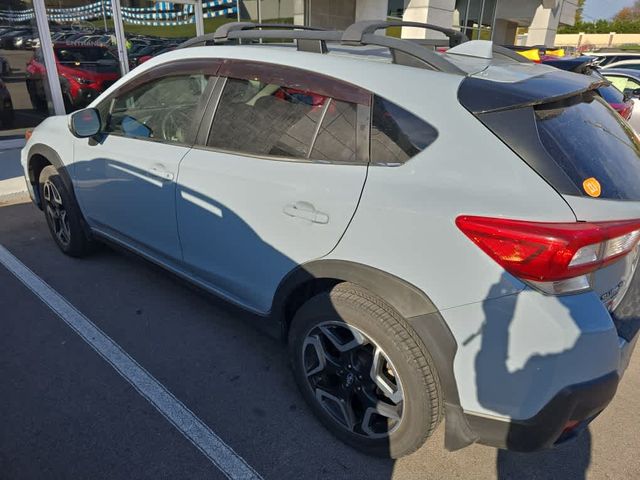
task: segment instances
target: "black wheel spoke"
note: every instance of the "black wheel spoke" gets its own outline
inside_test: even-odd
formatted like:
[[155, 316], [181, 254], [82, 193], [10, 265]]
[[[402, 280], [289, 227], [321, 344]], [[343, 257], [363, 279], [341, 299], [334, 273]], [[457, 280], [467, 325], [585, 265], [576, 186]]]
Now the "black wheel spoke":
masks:
[[[321, 326], [320, 329], [325, 336], [342, 355], [353, 350], [361, 346], [367, 342], [366, 337], [360, 332], [345, 325], [337, 327], [334, 325], [330, 326]], [[344, 335], [339, 335], [340, 331]], [[345, 336], [345, 329], [347, 333]]]

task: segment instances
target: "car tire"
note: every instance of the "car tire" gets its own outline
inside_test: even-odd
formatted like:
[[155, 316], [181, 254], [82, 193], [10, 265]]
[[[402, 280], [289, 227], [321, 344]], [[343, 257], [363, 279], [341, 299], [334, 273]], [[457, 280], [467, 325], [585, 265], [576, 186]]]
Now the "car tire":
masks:
[[92, 253], [95, 248], [95, 242], [91, 238], [80, 210], [74, 198], [65, 186], [57, 170], [52, 166], [46, 166], [42, 171], [39, 178], [39, 189], [43, 209], [51, 235], [62, 252], [73, 257], [82, 257]]
[[402, 316], [382, 299], [359, 286], [349, 283], [341, 283], [329, 291], [311, 298], [295, 313], [289, 333], [289, 351], [294, 376], [304, 398], [325, 426], [341, 440], [366, 454], [389, 458], [399, 458], [418, 450], [432, 434], [441, 420], [443, 405], [440, 384], [434, 364], [422, 341]]

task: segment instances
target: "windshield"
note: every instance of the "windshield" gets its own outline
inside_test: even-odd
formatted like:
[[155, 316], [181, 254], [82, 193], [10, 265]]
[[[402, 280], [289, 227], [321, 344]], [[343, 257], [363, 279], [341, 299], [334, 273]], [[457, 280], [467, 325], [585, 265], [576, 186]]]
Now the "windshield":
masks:
[[67, 46], [54, 49], [60, 63], [73, 63], [73, 64], [90, 62], [113, 63], [117, 62], [116, 58], [107, 48], [93, 47], [79, 47]]
[[610, 109], [598, 95], [587, 93], [580, 97], [581, 101], [571, 104], [553, 104], [543, 105], [534, 109], [538, 132], [543, 145], [553, 159], [581, 192], [586, 190], [585, 182], [595, 179], [602, 189], [598, 194], [589, 194], [601, 198], [640, 201], [640, 142], [627, 123]]

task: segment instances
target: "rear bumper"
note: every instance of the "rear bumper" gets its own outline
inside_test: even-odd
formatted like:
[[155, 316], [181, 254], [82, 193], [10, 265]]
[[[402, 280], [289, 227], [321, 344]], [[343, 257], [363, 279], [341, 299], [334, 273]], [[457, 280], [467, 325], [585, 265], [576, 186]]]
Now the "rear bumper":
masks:
[[[615, 395], [620, 380], [616, 371], [597, 379], [567, 387], [560, 392], [536, 415], [528, 420], [507, 422], [498, 419], [465, 413], [466, 420], [478, 443], [508, 450], [523, 452], [530, 452], [549, 448], [573, 438], [586, 428], [595, 417], [606, 408]], [[564, 431], [570, 421], [574, 427]]]
[[[546, 449], [576, 436], [608, 405], [615, 394], [619, 380], [624, 375], [640, 335], [640, 273], [637, 273], [623, 301], [613, 314], [607, 311], [598, 297], [592, 293], [561, 297], [542, 296], [526, 290], [517, 295], [488, 300], [479, 306], [471, 305], [445, 311], [444, 316], [456, 337], [455, 380], [459, 397], [446, 396], [445, 415], [447, 420], [445, 443], [450, 451], [476, 443], [522, 452]], [[574, 428], [565, 432], [568, 425]]]

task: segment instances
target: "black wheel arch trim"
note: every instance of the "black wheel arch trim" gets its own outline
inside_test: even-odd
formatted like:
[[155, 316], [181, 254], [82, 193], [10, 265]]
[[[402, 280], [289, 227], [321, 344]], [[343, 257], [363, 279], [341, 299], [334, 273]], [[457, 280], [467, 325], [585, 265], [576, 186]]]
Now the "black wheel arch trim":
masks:
[[55, 167], [70, 195], [76, 200], [72, 180], [67, 168], [56, 151], [50, 147], [46, 145], [38, 143], [31, 146], [27, 155], [28, 161], [28, 169], [29, 181], [34, 187], [35, 202], [38, 207], [42, 209], [42, 205], [37, 186], [39, 179], [35, 177], [35, 172], [33, 172], [31, 162], [36, 155], [44, 157], [51, 165]]
[[370, 266], [345, 260], [322, 259], [300, 265], [290, 272], [280, 283], [275, 294], [271, 312], [277, 318], [283, 321], [285, 308], [290, 295], [300, 286], [310, 281], [325, 279], [333, 279], [355, 283], [381, 297], [406, 318], [437, 312], [438, 310], [430, 299], [419, 289], [413, 285], [391, 274]]
[[456, 450], [471, 444], [476, 440], [460, 407], [460, 399], [453, 368], [457, 347], [455, 338], [436, 306], [422, 290], [392, 274], [364, 264], [341, 260], [324, 259], [311, 262], [301, 265], [288, 274], [282, 281], [277, 289], [272, 308], [272, 316], [281, 323], [282, 331], [285, 339], [288, 327], [287, 303], [291, 295], [300, 287], [308, 282], [329, 279], [354, 283], [368, 290], [382, 298], [393, 307], [406, 319], [422, 340], [435, 365], [444, 397], [446, 426], [445, 445], [449, 450]]

